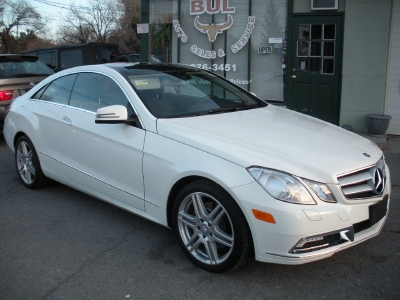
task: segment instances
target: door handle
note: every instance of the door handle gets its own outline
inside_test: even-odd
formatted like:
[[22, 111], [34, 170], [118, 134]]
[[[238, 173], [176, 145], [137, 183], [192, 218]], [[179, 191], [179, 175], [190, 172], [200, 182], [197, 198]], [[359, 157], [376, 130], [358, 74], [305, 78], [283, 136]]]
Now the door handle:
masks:
[[69, 117], [63, 116], [61, 120], [63, 124], [71, 126], [72, 125], [72, 121], [68, 118]]
[[292, 75], [292, 79], [296, 79], [298, 77], [296, 75]]

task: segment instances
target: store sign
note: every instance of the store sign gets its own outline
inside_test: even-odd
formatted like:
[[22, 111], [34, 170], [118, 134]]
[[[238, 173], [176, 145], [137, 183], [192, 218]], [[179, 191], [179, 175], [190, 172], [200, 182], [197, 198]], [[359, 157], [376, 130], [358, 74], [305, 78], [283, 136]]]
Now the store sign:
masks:
[[272, 46], [265, 46], [263, 47], [259, 47], [258, 49], [258, 53], [265, 54], [272, 54]]
[[[190, 15], [195, 16], [194, 21], [195, 28], [208, 36], [208, 40], [213, 43], [217, 40], [218, 35], [229, 29], [234, 23], [233, 15], [236, 11], [236, 7], [231, 7], [228, 0], [190, 0]], [[242, 49], [246, 45], [250, 38], [253, 30], [256, 18], [255, 16], [248, 16], [248, 22], [243, 34], [239, 40], [230, 46], [232, 53], [236, 53]], [[190, 48], [192, 53], [200, 57], [208, 59], [213, 59], [217, 57], [223, 57], [226, 55], [224, 49], [212, 50], [206, 50], [201, 48], [194, 44]], [[208, 14], [227, 14], [227, 18], [226, 22], [215, 24], [206, 24], [200, 21], [200, 16], [205, 13]], [[186, 42], [190, 39], [184, 32], [178, 20], [173, 20], [173, 23], [175, 31], [182, 42]]]
[[147, 23], [145, 24], [137, 24], [137, 32], [138, 34], [142, 34], [149, 33], [149, 24]]
[[235, 13], [235, 8], [233, 7], [229, 7], [229, 0], [191, 0], [190, 7], [190, 15], [198, 15], [202, 14], [206, 12], [208, 14], [225, 13], [226, 14], [231, 13]]

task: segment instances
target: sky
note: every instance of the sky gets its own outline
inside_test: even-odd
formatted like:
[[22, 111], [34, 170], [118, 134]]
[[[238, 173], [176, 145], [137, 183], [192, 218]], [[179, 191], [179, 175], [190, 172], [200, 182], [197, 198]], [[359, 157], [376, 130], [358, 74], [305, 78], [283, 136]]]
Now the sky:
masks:
[[37, 12], [41, 14], [43, 18], [48, 18], [49, 20], [48, 27], [54, 35], [57, 30], [62, 16], [66, 14], [71, 3], [73, 3], [76, 5], [84, 5], [88, 0], [26, 0], [31, 6], [35, 8]]

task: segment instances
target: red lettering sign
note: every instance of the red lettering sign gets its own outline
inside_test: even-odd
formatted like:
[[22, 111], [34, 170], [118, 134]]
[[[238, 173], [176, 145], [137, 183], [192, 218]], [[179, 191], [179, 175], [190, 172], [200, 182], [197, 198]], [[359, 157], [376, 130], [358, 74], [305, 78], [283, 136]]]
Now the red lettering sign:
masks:
[[201, 14], [204, 12], [204, 4], [203, 0], [191, 0], [190, 11], [190, 15], [194, 15]]
[[209, 14], [214, 14], [219, 12], [220, 10], [220, 1], [215, 1], [214, 6], [214, 8], [212, 4], [213, 4], [213, 0], [207, 0], [206, 11]]
[[190, 3], [190, 15], [199, 15], [204, 13], [205, 12], [209, 14], [224, 13], [222, 14], [234, 13], [235, 11], [235, 7], [230, 7], [229, 4], [229, 0], [191, 0]]

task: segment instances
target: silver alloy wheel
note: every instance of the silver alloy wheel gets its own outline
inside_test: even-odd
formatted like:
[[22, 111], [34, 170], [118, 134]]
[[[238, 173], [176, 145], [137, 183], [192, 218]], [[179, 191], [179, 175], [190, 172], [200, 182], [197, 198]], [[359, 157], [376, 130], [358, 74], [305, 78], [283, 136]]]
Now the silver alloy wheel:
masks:
[[33, 164], [34, 154], [31, 148], [27, 142], [23, 141], [22, 141], [18, 144], [17, 149], [17, 165], [18, 171], [22, 180], [27, 184], [32, 184], [35, 178], [36, 172], [35, 168]]
[[211, 265], [219, 264], [228, 259], [233, 250], [234, 242], [234, 232], [231, 220], [227, 212], [220, 202], [213, 197], [205, 193], [197, 192], [188, 195], [182, 202], [179, 208], [178, 219], [179, 232], [183, 242], [188, 250], [195, 258], [204, 263]]

